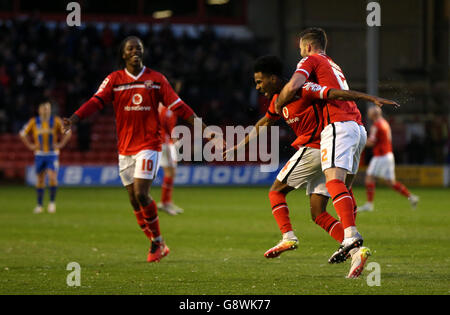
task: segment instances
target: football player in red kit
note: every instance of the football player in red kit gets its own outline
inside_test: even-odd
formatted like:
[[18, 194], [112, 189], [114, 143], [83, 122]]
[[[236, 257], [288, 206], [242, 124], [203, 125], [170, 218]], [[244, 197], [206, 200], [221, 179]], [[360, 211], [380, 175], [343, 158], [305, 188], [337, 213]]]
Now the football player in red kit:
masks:
[[269, 198], [272, 209], [272, 213], [282, 234], [282, 240], [274, 247], [268, 250], [264, 255], [267, 259], [277, 257], [285, 251], [297, 248], [298, 244], [298, 239], [293, 230], [289, 215], [289, 211], [286, 201], [286, 196], [289, 192], [302, 187], [306, 187], [306, 192], [310, 197], [310, 208], [313, 221], [325, 230], [333, 238], [341, 244], [344, 235], [342, 224], [325, 211], [329, 196], [325, 183], [325, 178], [321, 170], [320, 147], [320, 136], [323, 126], [323, 121], [321, 113], [323, 100], [364, 100], [381, 104], [391, 103], [391, 101], [379, 98], [355, 91], [346, 91], [324, 87], [310, 82], [304, 84], [293, 100], [284, 107], [281, 115], [275, 114], [275, 104], [278, 94], [286, 83], [282, 76], [282, 63], [277, 56], [265, 56], [260, 58], [255, 62], [254, 71], [254, 78], [257, 90], [269, 98], [271, 102], [265, 116], [259, 120], [250, 134], [240, 143], [224, 153], [225, 158], [232, 151], [238, 150], [259, 134], [261, 127], [272, 125], [282, 117], [298, 137], [291, 145], [298, 150], [280, 171], [269, 192]]
[[172, 193], [174, 185], [174, 181], [176, 176], [177, 160], [177, 150], [171, 135], [173, 129], [177, 123], [177, 117], [173, 112], [163, 105], [159, 105], [159, 113], [161, 125], [161, 134], [163, 142], [162, 147], [161, 167], [163, 168], [164, 174], [161, 190], [161, 200], [157, 205], [159, 210], [161, 210], [171, 215], [176, 215], [185, 211], [173, 203], [172, 197]]
[[[144, 46], [139, 37], [131, 36], [123, 40], [119, 50], [123, 68], [108, 75], [100, 86], [97, 92], [69, 118], [64, 118], [64, 129], [69, 131], [73, 124], [110, 104], [114, 107], [116, 126], [118, 140], [119, 168], [121, 180], [128, 192], [130, 202], [134, 210], [139, 225], [151, 242], [150, 250], [147, 258], [148, 262], [157, 262], [168, 254], [169, 250], [161, 235], [156, 203], [149, 195], [150, 188], [160, 165], [162, 144], [158, 106], [160, 102], [176, 115], [193, 125], [196, 116], [192, 109], [182, 101], [174, 91], [164, 75], [143, 65]], [[206, 127], [203, 123], [202, 128]]]
[[[344, 239], [339, 248], [329, 259], [329, 263], [341, 263], [351, 256], [352, 260], [351, 267], [347, 277], [351, 278], [358, 277], [362, 271], [367, 260], [370, 255], [370, 251], [367, 247], [363, 247], [363, 238], [356, 227], [355, 221], [357, 206], [351, 187], [357, 171], [361, 154], [366, 144], [367, 134], [361, 120], [361, 115], [355, 103], [347, 100], [329, 100], [324, 103], [323, 112], [324, 128], [321, 134], [320, 146], [322, 169], [326, 178], [326, 187], [333, 201], [333, 205], [339, 217], [344, 229]], [[325, 52], [327, 43], [326, 33], [321, 28], [309, 28], [301, 33], [299, 43], [300, 53], [303, 58], [298, 64], [295, 72], [281, 92], [276, 104], [276, 112], [281, 114], [282, 109], [294, 96], [304, 83], [308, 80], [330, 88], [349, 90], [346, 79], [342, 70]], [[397, 106], [396, 102], [390, 105]]]
[[409, 192], [406, 186], [395, 179], [395, 162], [392, 150], [392, 138], [391, 129], [388, 122], [383, 117], [381, 109], [378, 107], [371, 107], [368, 111], [368, 117], [373, 123], [370, 129], [369, 137], [366, 146], [373, 149], [373, 156], [370, 162], [366, 173], [365, 184], [366, 186], [367, 200], [366, 204], [358, 208], [358, 212], [363, 211], [373, 211], [374, 206], [373, 203], [375, 193], [376, 179], [379, 178], [383, 179], [387, 185], [409, 200], [413, 209], [415, 209], [419, 200], [419, 197]]

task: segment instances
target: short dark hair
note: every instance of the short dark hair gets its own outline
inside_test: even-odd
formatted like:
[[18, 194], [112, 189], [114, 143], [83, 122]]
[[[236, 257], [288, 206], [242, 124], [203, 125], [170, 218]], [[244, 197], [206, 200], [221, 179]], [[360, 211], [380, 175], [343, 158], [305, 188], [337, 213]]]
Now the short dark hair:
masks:
[[316, 27], [312, 27], [304, 30], [300, 33], [300, 39], [304, 40], [305, 41], [311, 41], [321, 49], [325, 50], [327, 46], [327, 36], [325, 31], [321, 28]]
[[266, 74], [280, 76], [281, 78], [283, 71], [283, 64], [280, 58], [276, 56], [270, 55], [260, 57], [255, 61], [254, 66], [254, 73], [256, 73], [260, 72]]
[[121, 68], [125, 67], [125, 63], [122, 57], [126, 43], [131, 40], [136, 40], [142, 44], [143, 47], [143, 43], [142, 40], [138, 37], [133, 35], [125, 38], [120, 44], [118, 54], [118, 64]]

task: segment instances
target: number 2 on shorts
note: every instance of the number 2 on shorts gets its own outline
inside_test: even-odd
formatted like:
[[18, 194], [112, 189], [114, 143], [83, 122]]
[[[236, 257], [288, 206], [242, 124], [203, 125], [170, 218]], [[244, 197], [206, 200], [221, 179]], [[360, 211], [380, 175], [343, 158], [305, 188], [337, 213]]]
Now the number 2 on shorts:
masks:
[[321, 154], [322, 152], [322, 162], [326, 162], [327, 160], [327, 149], [322, 149]]

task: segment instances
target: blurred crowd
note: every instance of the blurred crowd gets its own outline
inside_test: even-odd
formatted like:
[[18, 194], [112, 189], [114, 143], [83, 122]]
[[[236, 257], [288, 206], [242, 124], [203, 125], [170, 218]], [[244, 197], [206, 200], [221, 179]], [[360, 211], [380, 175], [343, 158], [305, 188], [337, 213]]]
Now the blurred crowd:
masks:
[[[68, 27], [64, 24], [48, 23], [33, 17], [0, 21], [0, 133], [17, 133], [26, 121], [36, 113], [37, 104], [44, 96], [52, 101], [56, 113], [61, 116], [71, 115], [81, 104], [93, 95], [105, 77], [119, 67], [118, 46], [127, 35], [137, 35], [143, 40], [146, 51], [144, 64], [165, 74], [182, 99], [188, 104], [209, 124], [222, 126], [229, 125], [252, 125], [265, 113], [267, 101], [255, 91], [253, 80], [253, 62], [256, 57], [269, 53], [265, 44], [255, 39], [240, 39], [219, 37], [212, 28], [205, 27], [196, 37], [186, 33], [176, 36], [169, 24], [156, 30], [150, 26], [144, 31], [131, 24], [122, 24], [117, 27], [89, 25], [83, 28]], [[419, 123], [415, 129], [413, 124], [408, 124], [397, 137], [394, 131], [394, 147], [398, 152], [397, 158], [400, 163], [430, 164], [448, 162], [448, 124], [446, 117], [441, 123]], [[292, 153], [289, 144], [293, 137], [283, 126], [281, 154], [288, 156]], [[89, 122], [81, 130], [80, 138], [89, 141]], [[408, 129], [414, 130], [406, 135], [402, 133]], [[112, 114], [110, 108], [103, 114]]]

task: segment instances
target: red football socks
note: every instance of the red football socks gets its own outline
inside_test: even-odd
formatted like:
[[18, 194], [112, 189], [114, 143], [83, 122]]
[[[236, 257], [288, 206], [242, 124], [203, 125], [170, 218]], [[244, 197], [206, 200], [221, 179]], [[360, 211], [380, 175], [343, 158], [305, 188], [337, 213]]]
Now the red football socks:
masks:
[[342, 223], [344, 229], [351, 226], [355, 226], [354, 207], [352, 198], [344, 182], [337, 179], [327, 181], [326, 186], [331, 197], [336, 211]]
[[355, 197], [354, 197], [352, 189], [351, 188], [348, 190], [350, 195], [352, 199], [353, 205], [353, 210], [354, 220], [356, 220], [357, 212], [357, 205]]
[[150, 204], [142, 208], [144, 219], [148, 226], [152, 234], [153, 238], [155, 238], [159, 237], [161, 233], [160, 232], [159, 219], [157, 213], [157, 208], [156, 204], [154, 200], [152, 200]]
[[406, 197], [409, 197], [410, 195], [410, 193], [406, 187], [401, 183], [397, 181], [392, 187], [395, 190], [401, 194]]
[[342, 227], [342, 224], [327, 212], [325, 211], [315, 218], [315, 223], [321, 227], [333, 238], [338, 242], [341, 244], [344, 238], [344, 231]]
[[134, 213], [136, 217], [138, 224], [139, 225], [141, 229], [147, 237], [147, 238], [151, 240], [152, 238], [152, 234], [144, 219], [144, 218], [143, 214], [141, 210], [134, 210]]
[[167, 204], [172, 202], [172, 197], [173, 185], [174, 181], [173, 178], [165, 176], [163, 180], [162, 186], [162, 190], [161, 201], [163, 204]]
[[366, 183], [366, 187], [367, 201], [371, 203], [372, 203], [374, 199], [375, 191], [376, 184], [374, 183]]
[[289, 210], [286, 203], [285, 194], [275, 191], [269, 191], [269, 198], [272, 208], [272, 213], [278, 225], [280, 230], [283, 234], [287, 232], [292, 231], [292, 226], [290, 222], [289, 214]]

